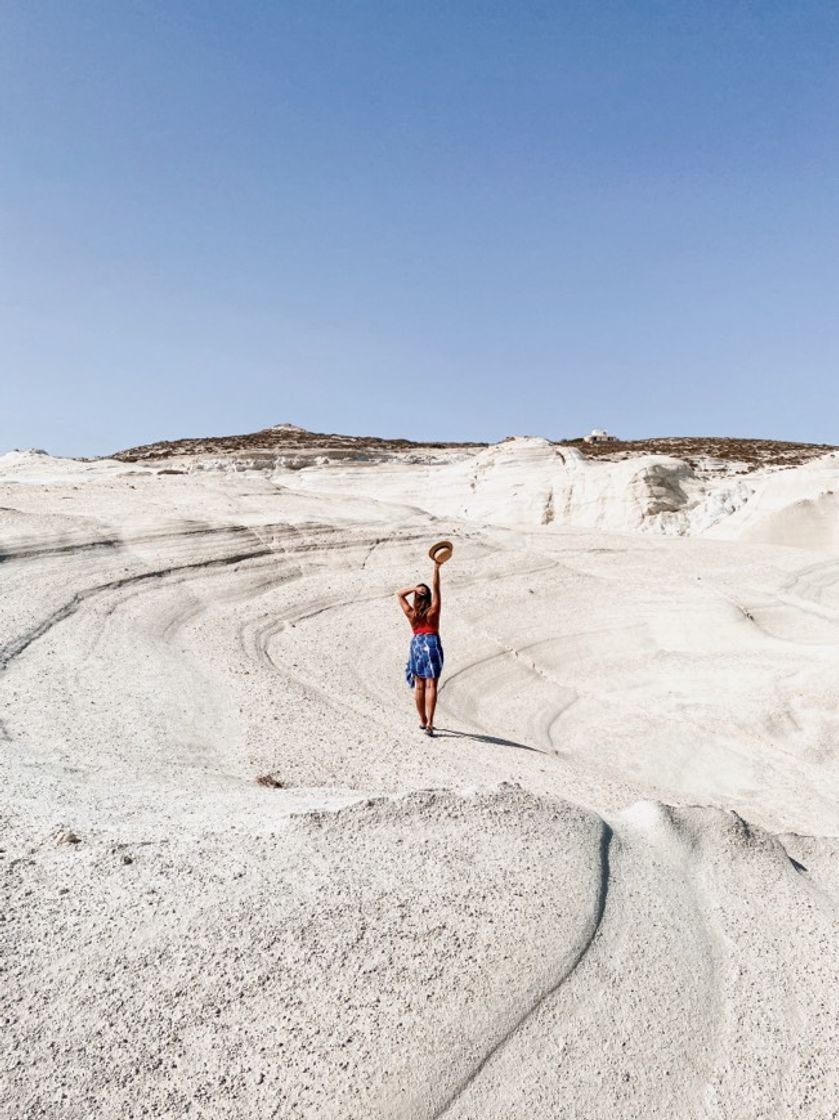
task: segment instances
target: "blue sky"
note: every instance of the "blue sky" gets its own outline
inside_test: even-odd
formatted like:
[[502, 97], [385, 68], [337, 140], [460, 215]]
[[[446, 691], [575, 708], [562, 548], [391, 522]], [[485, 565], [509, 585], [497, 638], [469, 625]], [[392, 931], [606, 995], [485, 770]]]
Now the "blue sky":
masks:
[[316, 430], [440, 439], [496, 440], [512, 433], [567, 437], [601, 425], [621, 435], [728, 434], [839, 443], [839, 5], [808, 0], [576, 2], [269, 2], [265, 0], [6, 0], [0, 9], [0, 448], [39, 446], [58, 454], [96, 454], [160, 438], [241, 432], [288, 420]]

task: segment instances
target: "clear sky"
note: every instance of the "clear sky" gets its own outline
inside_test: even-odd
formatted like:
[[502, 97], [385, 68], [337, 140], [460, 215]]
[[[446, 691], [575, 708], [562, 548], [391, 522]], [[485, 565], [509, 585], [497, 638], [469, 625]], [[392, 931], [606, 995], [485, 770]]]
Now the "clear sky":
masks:
[[439, 439], [495, 440], [512, 433], [568, 437], [601, 425], [621, 435], [725, 434], [839, 442], [839, 4], [809, 0], [413, 0], [228, 0], [2, 0], [0, 15], [0, 448], [41, 446], [57, 454], [95, 454], [161, 438], [251, 431], [286, 419], [315, 430]]

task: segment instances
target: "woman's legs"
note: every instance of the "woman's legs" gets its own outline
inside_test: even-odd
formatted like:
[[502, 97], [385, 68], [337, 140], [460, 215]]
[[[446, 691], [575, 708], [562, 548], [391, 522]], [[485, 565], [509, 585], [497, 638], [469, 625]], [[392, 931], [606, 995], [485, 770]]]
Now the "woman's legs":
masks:
[[414, 681], [415, 685], [414, 689], [416, 706], [420, 721], [421, 726], [425, 727], [427, 722], [425, 713], [426, 707], [426, 680], [415, 676]]
[[437, 689], [438, 681], [435, 677], [425, 680], [425, 715], [424, 719], [429, 729], [433, 728], [435, 710], [437, 699]]

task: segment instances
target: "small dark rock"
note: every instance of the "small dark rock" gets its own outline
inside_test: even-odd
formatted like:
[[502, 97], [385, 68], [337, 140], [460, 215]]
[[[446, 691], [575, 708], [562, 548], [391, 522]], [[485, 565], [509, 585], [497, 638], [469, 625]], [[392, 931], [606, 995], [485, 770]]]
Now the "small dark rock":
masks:
[[280, 789], [285, 787], [285, 783], [271, 774], [267, 774], [257, 777], [256, 782], [263, 787]]

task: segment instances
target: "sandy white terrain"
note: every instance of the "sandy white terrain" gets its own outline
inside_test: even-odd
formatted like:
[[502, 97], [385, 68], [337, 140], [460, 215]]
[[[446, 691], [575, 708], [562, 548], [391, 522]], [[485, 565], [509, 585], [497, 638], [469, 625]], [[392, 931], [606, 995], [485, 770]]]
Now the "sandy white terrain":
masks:
[[[361, 462], [358, 457], [194, 455], [146, 463], [76, 462], [28, 452], [0, 456], [0, 751], [3, 836], [1, 1115], [23, 1120], [133, 1117], [562, 1120], [837, 1118], [839, 1104], [839, 457], [828, 454], [796, 467], [745, 472], [658, 455], [596, 461], [536, 439]], [[443, 536], [456, 543], [443, 577], [446, 669], [433, 741], [420, 734], [403, 672], [409, 632], [392, 592], [428, 575], [427, 546]]]

